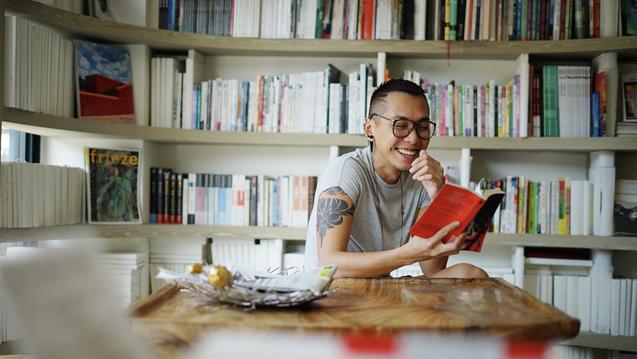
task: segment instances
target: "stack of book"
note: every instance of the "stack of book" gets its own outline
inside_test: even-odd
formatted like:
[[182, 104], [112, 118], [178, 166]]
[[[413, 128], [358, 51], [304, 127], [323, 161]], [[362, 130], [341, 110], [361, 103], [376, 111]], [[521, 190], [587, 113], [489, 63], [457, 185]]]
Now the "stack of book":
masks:
[[[276, 132], [293, 133], [362, 133], [362, 119], [366, 116], [368, 103], [374, 88], [374, 72], [370, 64], [361, 64], [358, 71], [345, 74], [329, 63], [323, 71], [307, 72], [298, 74], [260, 75], [253, 81], [217, 78], [200, 82], [195, 82], [189, 60], [178, 57], [156, 57], [152, 59], [151, 73], [154, 83], [151, 93], [151, 126], [156, 127], [194, 129], [216, 131]], [[343, 84], [346, 75], [349, 84]]]
[[150, 223], [249, 226], [271, 226], [304, 227], [313, 206], [317, 177], [311, 176], [283, 176], [279, 177], [234, 175], [200, 174], [192, 173], [186, 174], [176, 173], [169, 169], [151, 167], [151, 190]]
[[[212, 2], [197, 0], [166, 0], [161, 2], [159, 10], [159, 26], [163, 29], [210, 34], [221, 36], [276, 38], [370, 39], [449, 40], [485, 40], [494, 41], [578, 39], [617, 35], [618, 6], [614, 1], [588, 0], [573, 1], [563, 0], [540, 0], [536, 1], [506, 0], [310, 0], [303, 1], [289, 0], [223, 0]], [[635, 31], [632, 27], [627, 26], [628, 32]]]
[[57, 32], [39, 24], [20, 17], [7, 15], [5, 19], [5, 103], [7, 107], [18, 108], [30, 111], [68, 117], [73, 117], [74, 86], [73, 81], [73, 43]]
[[148, 295], [149, 291], [149, 278], [148, 255], [145, 253], [100, 253], [98, 256], [99, 261], [98, 266], [112, 287], [112, 293], [114, 293], [114, 299], [120, 307], [125, 308]]
[[167, 284], [166, 280], [156, 278], [160, 267], [178, 273], [187, 273], [189, 266], [195, 263], [202, 263], [203, 241], [199, 238], [183, 238], [161, 237], [153, 239], [150, 243], [149, 260], [150, 282], [151, 292], [154, 293], [162, 287]]
[[39, 164], [14, 162], [16, 163], [2, 163], [0, 167], [1, 173], [0, 180], [0, 227], [4, 228], [49, 226], [58, 225], [83, 223], [84, 219], [86, 203], [86, 193], [84, 189], [86, 181], [86, 173], [81, 168], [63, 167]]
[[610, 313], [611, 319], [610, 334], [621, 336], [637, 336], [637, 279], [625, 278], [614, 278], [612, 281], [611, 290]]
[[506, 179], [481, 181], [480, 185], [481, 189], [501, 188], [505, 193], [505, 198], [496, 212], [492, 229], [495, 233], [519, 233], [573, 235], [588, 235], [593, 233], [593, 186], [591, 182], [582, 180], [572, 180], [566, 176], [554, 181], [531, 181], [523, 176], [507, 176]]

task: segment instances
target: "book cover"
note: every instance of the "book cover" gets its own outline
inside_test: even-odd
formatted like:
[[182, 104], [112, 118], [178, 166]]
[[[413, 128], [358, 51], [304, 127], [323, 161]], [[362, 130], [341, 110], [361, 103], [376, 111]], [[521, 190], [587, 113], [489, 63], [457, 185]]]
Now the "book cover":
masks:
[[102, 120], [115, 123], [135, 123], [134, 113], [131, 58], [128, 50], [117, 47], [79, 40], [74, 40], [75, 54], [77, 104], [78, 108], [78, 117]]
[[624, 103], [624, 122], [637, 122], [637, 73], [626, 73], [622, 75], [622, 87]]
[[112, 224], [118, 224], [141, 223], [138, 188], [141, 154], [140, 150], [122, 150], [108, 149], [86, 148], [85, 157], [88, 174], [88, 185], [89, 223]]
[[445, 184], [410, 230], [410, 235], [428, 238], [434, 235], [445, 226], [454, 221], [459, 221], [460, 225], [443, 239], [443, 243], [449, 242], [453, 236], [457, 236], [463, 233], [467, 233], [471, 241], [470, 245], [464, 249], [480, 253], [486, 233], [490, 227], [493, 217], [505, 194], [499, 189], [487, 190], [481, 195], [462, 187], [450, 184]]

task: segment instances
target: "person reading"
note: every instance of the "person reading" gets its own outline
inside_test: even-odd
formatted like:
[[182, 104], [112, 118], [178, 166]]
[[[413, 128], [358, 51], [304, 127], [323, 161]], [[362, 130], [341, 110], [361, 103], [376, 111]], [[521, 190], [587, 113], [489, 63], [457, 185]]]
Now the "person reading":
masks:
[[305, 269], [327, 264], [335, 264], [338, 268], [335, 276], [364, 278], [383, 276], [400, 267], [414, 263], [419, 263], [424, 275], [431, 278], [484, 278], [489, 276], [481, 269], [469, 264], [462, 263], [447, 267], [448, 256], [455, 254], [470, 244], [465, 233], [453, 237], [445, 244], [441, 240], [458, 226], [458, 222], [449, 223], [428, 239], [409, 235], [409, 230], [444, 184], [444, 172], [441, 164], [426, 152], [431, 138], [435, 132], [435, 123], [429, 119], [429, 106], [422, 88], [410, 81], [395, 79], [381, 84], [373, 93], [370, 102], [369, 114], [364, 123], [364, 131], [369, 141], [369, 146], [341, 156], [331, 162], [319, 179], [316, 191], [316, 200], [309, 220], [305, 253]]

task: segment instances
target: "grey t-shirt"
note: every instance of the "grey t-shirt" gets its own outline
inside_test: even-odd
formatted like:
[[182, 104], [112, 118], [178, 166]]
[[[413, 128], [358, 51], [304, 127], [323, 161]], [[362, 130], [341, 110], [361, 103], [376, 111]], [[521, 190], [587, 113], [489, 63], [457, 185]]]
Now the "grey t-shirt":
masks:
[[338, 185], [352, 200], [355, 208], [353, 218], [351, 232], [347, 248], [347, 252], [369, 252], [385, 250], [396, 248], [407, 242], [409, 229], [414, 222], [419, 209], [428, 205], [430, 200], [421, 183], [412, 179], [408, 172], [402, 173], [399, 181], [393, 184], [388, 184], [373, 170], [371, 152], [369, 146], [339, 157], [330, 163], [327, 168], [318, 180], [314, 204], [308, 225], [305, 249], [305, 269], [313, 268], [318, 266], [317, 246], [318, 242], [316, 236], [317, 224], [317, 206], [320, 194], [325, 190]]

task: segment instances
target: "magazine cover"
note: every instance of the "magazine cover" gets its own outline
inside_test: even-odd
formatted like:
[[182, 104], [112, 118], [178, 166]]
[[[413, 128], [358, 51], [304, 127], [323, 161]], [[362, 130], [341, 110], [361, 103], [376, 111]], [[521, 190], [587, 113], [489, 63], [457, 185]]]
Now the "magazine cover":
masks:
[[75, 52], [76, 81], [78, 112], [78, 117], [95, 119], [118, 123], [134, 123], [134, 115], [131, 59], [128, 50], [117, 47], [78, 40], [74, 40]]
[[85, 157], [88, 174], [88, 189], [89, 223], [105, 223], [118, 224], [141, 223], [139, 208], [138, 188], [141, 164], [140, 151], [136, 150], [121, 150], [86, 148]]
[[637, 73], [626, 73], [622, 74], [623, 82], [624, 112], [624, 122], [637, 122]]

